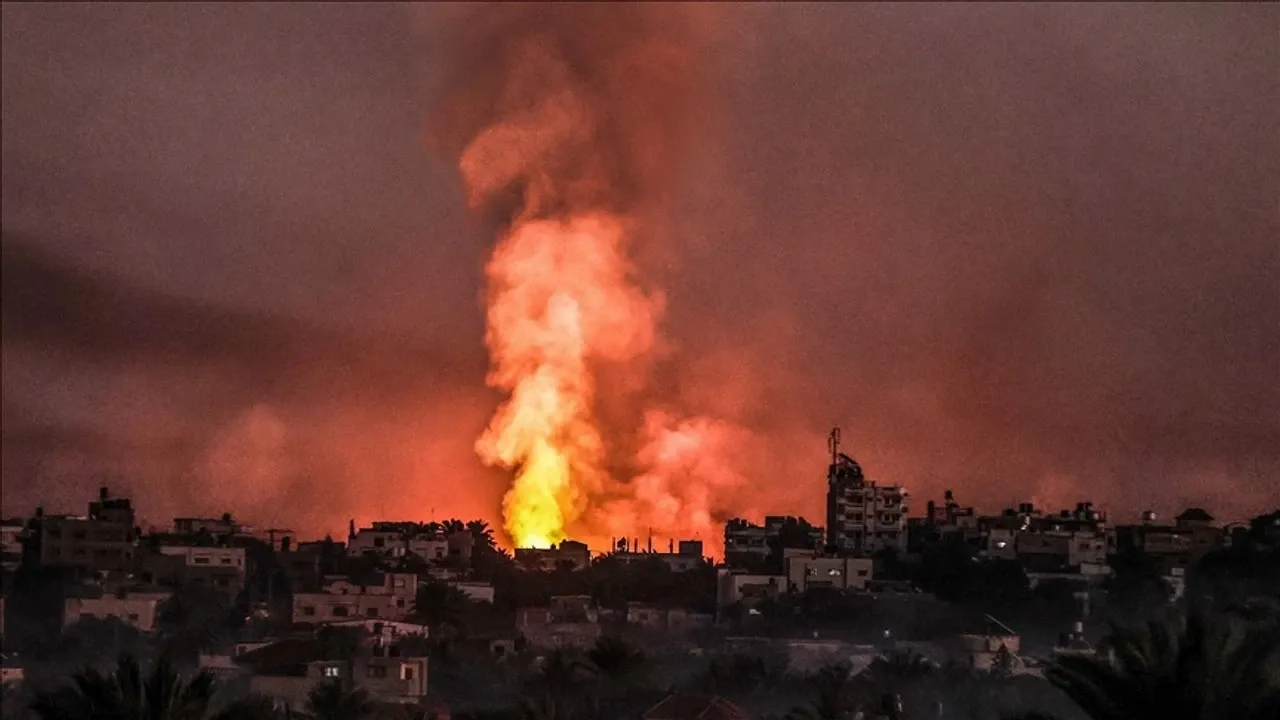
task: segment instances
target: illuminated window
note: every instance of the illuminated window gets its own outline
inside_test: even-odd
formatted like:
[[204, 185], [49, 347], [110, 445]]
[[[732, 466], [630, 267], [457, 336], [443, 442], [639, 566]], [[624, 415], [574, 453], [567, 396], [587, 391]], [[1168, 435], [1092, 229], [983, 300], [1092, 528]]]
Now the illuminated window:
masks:
[[415, 677], [415, 669], [413, 665], [407, 664], [402, 664], [400, 674], [401, 680], [413, 680]]
[[341, 676], [340, 668], [336, 666], [325, 666], [323, 670], [323, 676], [327, 678], [337, 678]]
[[842, 574], [841, 570], [832, 568], [834, 569], [829, 569], [827, 574], [834, 577], [839, 576]]

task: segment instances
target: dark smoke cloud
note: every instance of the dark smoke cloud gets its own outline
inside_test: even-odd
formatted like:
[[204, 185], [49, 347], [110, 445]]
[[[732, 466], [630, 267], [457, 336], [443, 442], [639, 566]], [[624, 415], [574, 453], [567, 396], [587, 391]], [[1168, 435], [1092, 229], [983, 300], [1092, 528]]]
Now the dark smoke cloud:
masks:
[[543, 217], [587, 209], [626, 213], [665, 195], [700, 113], [714, 106], [705, 91], [702, 55], [714, 16], [705, 8], [678, 6], [531, 3], [427, 8], [420, 18], [436, 42], [437, 80], [428, 140], [447, 163], [459, 163], [474, 205], [504, 221], [524, 210]]
[[[130, 285], [103, 273], [83, 271], [33, 248], [36, 243], [5, 237], [2, 299], [6, 374], [3, 427], [5, 500], [17, 507], [40, 501], [67, 510], [101, 484], [146, 496], [148, 517], [161, 524], [174, 513], [236, 511], [254, 521], [293, 524], [312, 532], [341, 529], [340, 516], [367, 518], [388, 512], [428, 518], [432, 504], [470, 506], [473, 512], [487, 515], [499, 478], [486, 478], [468, 455], [440, 448], [440, 439], [456, 432], [477, 432], [487, 398], [458, 388], [475, 387], [482, 354], [393, 336], [336, 330], [277, 315], [231, 310]], [[80, 388], [88, 397], [71, 397], [71, 419], [47, 411]], [[72, 364], [70, 378], [48, 370]], [[378, 488], [395, 487], [394, 505]], [[457, 498], [454, 482], [473, 496]]]
[[[741, 6], [719, 15], [706, 83], [708, 97], [727, 106], [710, 133], [689, 133], [679, 152], [684, 175], [664, 187], [651, 234], [666, 246], [645, 268], [668, 292], [666, 328], [679, 361], [659, 369], [658, 399], [751, 427], [756, 442], [743, 454], [753, 485], [731, 500], [748, 509], [820, 513], [825, 432], [835, 423], [872, 478], [907, 484], [920, 504], [946, 487], [988, 507], [1032, 496], [1054, 505], [1090, 497], [1124, 513], [1196, 503], [1227, 519], [1280, 505], [1280, 247], [1277, 8], [1273, 5], [925, 6]], [[421, 149], [422, 118], [432, 116], [440, 36], [411, 29], [403, 9], [386, 6], [3, 6], [4, 424], [3, 509], [22, 513], [41, 499], [70, 509], [94, 490], [93, 472], [122, 474], [150, 517], [198, 511], [204, 489], [191, 479], [221, 461], [245, 477], [283, 477], [264, 500], [248, 482], [209, 484], [232, 509], [240, 492], [269, 520], [340, 530], [349, 514], [487, 514], [494, 522], [504, 480], [481, 469], [471, 447], [498, 399], [485, 392], [478, 284], [490, 228], [469, 227], [452, 165]], [[219, 341], [191, 340], [183, 319], [125, 323], [132, 306], [93, 316], [101, 297], [66, 292], [59, 312], [23, 311], [34, 326], [11, 325], [10, 233], [90, 275], [112, 270], [112, 282], [246, 317], [205, 326]]]

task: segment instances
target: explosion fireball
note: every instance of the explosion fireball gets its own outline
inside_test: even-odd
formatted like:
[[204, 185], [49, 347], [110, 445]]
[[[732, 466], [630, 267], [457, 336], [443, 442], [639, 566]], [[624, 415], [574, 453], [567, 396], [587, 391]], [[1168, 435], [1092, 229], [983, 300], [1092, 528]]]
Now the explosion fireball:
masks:
[[[599, 364], [622, 368], [653, 353], [663, 298], [642, 287], [628, 252], [643, 208], [671, 175], [679, 138], [696, 94], [701, 10], [674, 7], [506, 5], [456, 11], [450, 30], [452, 83], [440, 96], [433, 139], [457, 160], [473, 211], [498, 222], [498, 241], [486, 266], [486, 342], [492, 362], [489, 384], [509, 394], [475, 447], [484, 461], [516, 471], [503, 505], [505, 527], [517, 547], [548, 546], [574, 532], [631, 534], [658, 518], [667, 532], [696, 532], [711, 527], [706, 484], [684, 489], [667, 462], [688, 464], [689, 451], [714, 433], [714, 424], [694, 424], [668, 432], [657, 426], [636, 429], [650, 442], [662, 442], [664, 448], [641, 450], [630, 461], [641, 475], [629, 482], [610, 476], [610, 448], [596, 410], [601, 390]], [[646, 412], [646, 424], [667, 422], [666, 416]], [[584, 518], [589, 508], [609, 513], [609, 517]]]

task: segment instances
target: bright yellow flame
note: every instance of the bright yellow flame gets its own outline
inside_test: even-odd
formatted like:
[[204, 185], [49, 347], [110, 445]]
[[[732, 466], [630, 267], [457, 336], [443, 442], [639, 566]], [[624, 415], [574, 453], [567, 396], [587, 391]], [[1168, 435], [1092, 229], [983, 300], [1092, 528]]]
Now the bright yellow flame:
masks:
[[545, 547], [564, 539], [567, 531], [585, 510], [584, 503], [607, 482], [602, 441], [592, 410], [596, 387], [590, 364], [594, 360], [624, 361], [645, 353], [652, 345], [658, 302], [634, 286], [623, 246], [625, 231], [620, 219], [604, 213], [589, 213], [560, 220], [519, 221], [497, 247], [486, 269], [489, 282], [486, 341], [494, 364], [488, 382], [511, 393], [477, 444], [477, 451], [487, 463], [517, 469], [515, 481], [504, 499], [505, 527], [518, 547]]

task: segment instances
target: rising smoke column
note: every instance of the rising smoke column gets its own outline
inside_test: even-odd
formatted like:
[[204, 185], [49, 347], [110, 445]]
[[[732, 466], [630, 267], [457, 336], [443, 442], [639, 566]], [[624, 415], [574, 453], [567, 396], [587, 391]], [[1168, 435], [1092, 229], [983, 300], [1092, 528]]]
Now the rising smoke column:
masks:
[[601, 389], [596, 368], [600, 362], [623, 367], [653, 351], [662, 296], [641, 286], [628, 253], [642, 209], [672, 176], [674, 159], [698, 93], [699, 50], [704, 11], [683, 7], [573, 5], [506, 5], [446, 10], [439, 19], [447, 24], [449, 83], [438, 97], [431, 137], [440, 150], [457, 160], [472, 209], [498, 224], [497, 243], [486, 267], [486, 341], [493, 363], [488, 382], [509, 395], [476, 446], [486, 463], [515, 469], [515, 480], [504, 500], [505, 526], [517, 546], [544, 546], [562, 540], [592, 502], [620, 491], [606, 469], [608, 453], [595, 409]]

